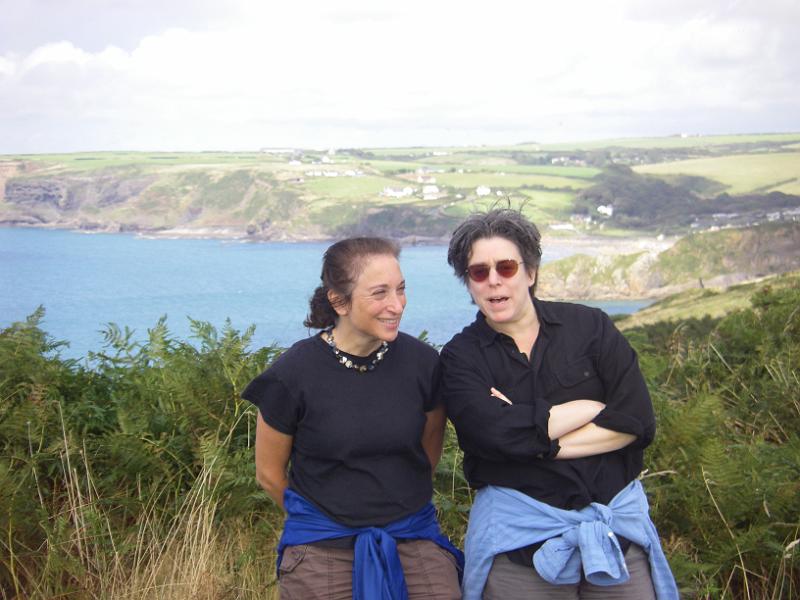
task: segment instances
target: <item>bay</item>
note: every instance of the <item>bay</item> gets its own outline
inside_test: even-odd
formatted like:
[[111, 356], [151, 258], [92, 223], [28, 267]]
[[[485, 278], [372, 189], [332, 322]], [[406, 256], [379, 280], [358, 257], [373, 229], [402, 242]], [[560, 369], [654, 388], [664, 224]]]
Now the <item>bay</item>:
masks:
[[[265, 243], [196, 239], [152, 239], [124, 234], [90, 234], [61, 230], [0, 228], [0, 328], [24, 319], [42, 304], [47, 312], [41, 327], [57, 340], [67, 341], [70, 345], [59, 352], [63, 357], [78, 358], [102, 348], [102, 330], [109, 322], [135, 329], [134, 339], [141, 341], [164, 314], [171, 335], [186, 340], [191, 336], [190, 319], [206, 321], [220, 329], [228, 318], [234, 327], [241, 330], [254, 323], [256, 327], [252, 348], [270, 345], [287, 346], [311, 333], [302, 325], [310, 295], [319, 282], [321, 258], [329, 243]], [[415, 336], [426, 330], [429, 341], [441, 345], [473, 319], [476, 310], [462, 284], [456, 279], [446, 261], [446, 246], [415, 246], [402, 248], [401, 267], [406, 278], [408, 303], [400, 329]], [[611, 314], [635, 312], [650, 301], [585, 302]], [[543, 262], [563, 257], [569, 252], [562, 247], [550, 252], [545, 248]]]

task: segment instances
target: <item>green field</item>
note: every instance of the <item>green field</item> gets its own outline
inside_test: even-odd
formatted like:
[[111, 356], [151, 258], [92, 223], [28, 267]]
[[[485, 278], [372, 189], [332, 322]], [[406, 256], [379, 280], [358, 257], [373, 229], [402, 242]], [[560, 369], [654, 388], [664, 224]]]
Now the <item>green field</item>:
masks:
[[481, 173], [466, 172], [462, 173], [451, 173], [435, 174], [437, 184], [463, 189], [468, 188], [475, 188], [479, 186], [489, 186], [493, 192], [497, 189], [519, 188], [525, 186], [553, 189], [569, 189], [578, 190], [586, 187], [591, 184], [585, 180], [547, 175], [494, 172], [492, 173], [481, 172]]
[[466, 153], [470, 152], [491, 153], [526, 152], [564, 152], [584, 150], [595, 150], [612, 148], [647, 149], [683, 149], [741, 145], [746, 144], [779, 144], [785, 146], [793, 142], [800, 143], [800, 132], [790, 133], [744, 134], [724, 135], [700, 135], [636, 138], [616, 138], [557, 143], [526, 142], [518, 144], [490, 146], [419, 148], [395, 149], [370, 149], [374, 155], [393, 155], [404, 154], [418, 156], [428, 156], [435, 152]]
[[45, 163], [45, 165], [68, 171], [84, 171], [116, 167], [149, 167], [194, 166], [259, 166], [263, 168], [285, 167], [287, 163], [274, 155], [257, 153], [197, 152], [192, 153], [134, 152], [98, 152], [94, 153], [16, 155], [7, 155], [0, 157], [5, 160], [21, 160]]
[[405, 161], [385, 160], [365, 159], [359, 162], [360, 165], [369, 167], [383, 173], [413, 172], [420, 168], [420, 163]]
[[787, 194], [800, 195], [800, 177], [796, 178], [783, 184], [772, 187], [769, 191], [774, 191], [781, 192]]
[[[662, 182], [627, 181], [613, 189], [604, 183], [610, 171], [634, 165], [637, 173], [661, 175], [669, 186], [711, 197], [725, 191], [732, 194], [779, 192], [800, 195], [800, 151], [800, 134], [756, 135], [608, 140], [587, 144], [530, 144], [470, 147], [345, 149], [332, 153], [298, 149], [291, 152], [109, 152], [0, 156], [0, 183], [10, 201], [0, 200], [0, 223], [96, 228], [129, 226], [139, 229], [224, 227], [241, 235], [286, 236], [326, 238], [379, 219], [387, 235], [417, 235], [438, 237], [442, 226], [418, 216], [434, 208], [451, 220], [476, 209], [505, 202], [522, 207], [542, 227], [569, 219], [573, 213], [594, 214], [596, 203], [640, 201], [641, 206], [660, 201], [668, 218], [675, 220], [668, 209], [683, 192], [654, 196]], [[633, 209], [625, 208], [606, 221], [572, 220], [578, 230], [598, 235], [626, 235], [632, 230], [661, 231], [670, 224], [642, 221]], [[429, 207], [422, 199], [422, 177], [440, 187], [440, 197]], [[385, 187], [414, 187], [415, 195], [394, 200], [379, 195]], [[397, 213], [392, 217], [364, 213], [366, 203]], [[492, 194], [478, 198], [477, 187], [488, 186]], [[342, 176], [347, 169], [364, 173], [356, 177]], [[687, 181], [684, 175], [704, 177], [707, 181]], [[338, 177], [324, 177], [323, 171], [338, 171]], [[31, 193], [38, 194], [35, 204], [26, 199]], [[331, 218], [331, 231], [325, 227], [325, 218]]]
[[647, 148], [678, 149], [765, 143], [786, 144], [792, 142], [800, 142], [800, 133], [782, 133], [778, 134], [753, 134], [731, 135], [695, 136], [682, 137], [678, 136], [650, 138], [625, 138], [566, 143], [521, 145], [517, 148], [528, 148], [534, 150], [558, 151], [599, 149], [612, 147], [623, 148]]
[[354, 200], [362, 199], [366, 197], [376, 198], [385, 187], [403, 187], [396, 180], [380, 177], [371, 176], [349, 177], [340, 176], [336, 177], [326, 177], [321, 177], [306, 178], [303, 187], [309, 192], [317, 196], [342, 199], [347, 198]]
[[746, 154], [687, 160], [683, 161], [641, 166], [634, 168], [637, 172], [657, 175], [678, 174], [700, 176], [718, 181], [727, 186], [727, 192], [737, 194], [772, 191], [779, 188], [783, 191], [800, 188], [798, 180], [800, 176], [800, 152], [796, 153], [770, 153]]
[[571, 166], [524, 165], [511, 165], [503, 167], [502, 171], [509, 173], [550, 175], [567, 178], [587, 179], [591, 179], [603, 171], [600, 169], [591, 167]]
[[524, 198], [519, 202], [523, 205], [525, 214], [539, 225], [544, 227], [549, 223], [568, 219], [572, 206], [573, 193], [537, 190], [529, 190], [516, 190], [514, 194], [521, 194]]

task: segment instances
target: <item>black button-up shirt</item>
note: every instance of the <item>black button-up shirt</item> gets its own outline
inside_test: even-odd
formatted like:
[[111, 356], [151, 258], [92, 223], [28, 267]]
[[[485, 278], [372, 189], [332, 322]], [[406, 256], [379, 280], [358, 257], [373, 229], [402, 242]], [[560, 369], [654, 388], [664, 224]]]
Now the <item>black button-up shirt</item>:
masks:
[[[602, 310], [574, 304], [533, 300], [540, 324], [540, 331], [529, 360], [509, 336], [495, 331], [487, 324], [483, 314], [445, 345], [441, 353], [443, 398], [464, 452], [464, 472], [471, 487], [479, 488], [489, 484], [513, 488], [550, 505], [567, 510], [580, 509], [594, 501], [606, 504], [642, 470], [643, 450], [654, 438], [655, 422], [651, 401], [634, 351]], [[550, 406], [578, 399], [591, 399], [603, 402], [606, 406], [593, 421], [597, 426], [637, 436], [633, 443], [616, 451], [583, 458], [560, 460], [554, 458], [559, 449], [557, 440], [550, 440], [547, 431]], [[490, 387], [495, 387], [511, 400], [512, 406], [490, 395]]]

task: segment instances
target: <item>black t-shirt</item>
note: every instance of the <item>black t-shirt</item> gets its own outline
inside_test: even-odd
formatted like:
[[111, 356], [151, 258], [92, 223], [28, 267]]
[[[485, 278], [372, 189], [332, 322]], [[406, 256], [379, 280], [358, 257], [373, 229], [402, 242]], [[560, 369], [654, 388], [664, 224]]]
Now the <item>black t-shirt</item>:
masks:
[[[432, 497], [432, 484], [430, 462], [422, 447], [421, 440], [427, 412], [436, 407], [439, 375], [438, 354], [434, 348], [401, 332], [372, 372], [360, 373], [341, 365], [326, 342], [318, 335], [297, 342], [248, 385], [241, 396], [257, 405], [265, 422], [278, 431], [293, 436], [289, 486], [337, 522], [350, 527], [382, 526], [420, 510]], [[368, 364], [375, 356], [351, 358], [358, 364]]]
[[[547, 504], [566, 510], [580, 509], [593, 502], [607, 503], [641, 472], [643, 460], [643, 449], [654, 439], [655, 421], [651, 400], [634, 351], [603, 311], [574, 304], [533, 300], [541, 329], [529, 359], [518, 350], [513, 339], [492, 329], [480, 312], [474, 322], [453, 338], [442, 350], [442, 396], [464, 452], [464, 472], [471, 487], [478, 488], [488, 485], [511, 487]], [[592, 420], [597, 426], [637, 436], [633, 443], [617, 451], [578, 459], [555, 460], [559, 444], [547, 436], [550, 406], [577, 399], [599, 400], [607, 406]], [[512, 401], [512, 406], [489, 395], [489, 387], [496, 387]], [[524, 554], [530, 566], [530, 546]]]

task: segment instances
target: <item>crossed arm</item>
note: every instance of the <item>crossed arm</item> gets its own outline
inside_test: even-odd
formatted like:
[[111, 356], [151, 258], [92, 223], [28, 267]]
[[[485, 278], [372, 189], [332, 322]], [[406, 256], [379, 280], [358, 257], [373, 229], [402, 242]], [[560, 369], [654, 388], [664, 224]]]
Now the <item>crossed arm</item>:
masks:
[[[600, 427], [591, 422], [605, 407], [602, 402], [591, 400], [580, 399], [553, 406], [550, 410], [548, 422], [548, 436], [552, 439], [558, 439], [560, 449], [556, 455], [555, 459], [569, 459], [595, 455], [614, 451], [624, 447], [635, 441], [636, 437], [631, 434], [623, 433]], [[501, 392], [492, 386], [490, 395], [500, 399], [510, 405], [513, 403]]]
[[637, 439], [634, 435], [615, 431], [601, 427], [590, 422], [563, 435], [558, 438], [560, 448], [555, 459], [570, 459], [596, 455], [611, 452], [627, 446]]

